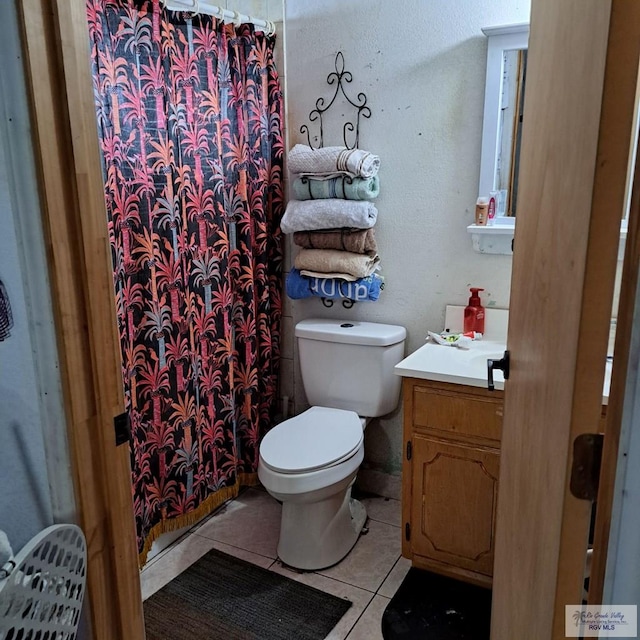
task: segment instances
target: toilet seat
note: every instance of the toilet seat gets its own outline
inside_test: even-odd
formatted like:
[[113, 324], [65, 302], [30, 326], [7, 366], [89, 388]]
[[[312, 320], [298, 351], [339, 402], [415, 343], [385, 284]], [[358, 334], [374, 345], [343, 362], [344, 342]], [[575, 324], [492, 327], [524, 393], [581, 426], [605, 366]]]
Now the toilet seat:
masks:
[[264, 466], [275, 472], [287, 474], [298, 474], [307, 473], [339, 464], [353, 456], [359, 451], [363, 441], [363, 433], [362, 424], [358, 414], [352, 411], [322, 407], [312, 407], [303, 413], [279, 424], [266, 434], [260, 446], [260, 457]]

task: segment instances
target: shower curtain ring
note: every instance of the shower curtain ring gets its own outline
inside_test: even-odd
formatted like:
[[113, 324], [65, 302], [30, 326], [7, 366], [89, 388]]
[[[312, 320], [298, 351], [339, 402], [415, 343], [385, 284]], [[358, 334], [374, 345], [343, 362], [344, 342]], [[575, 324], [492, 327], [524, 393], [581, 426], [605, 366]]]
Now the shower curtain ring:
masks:
[[241, 14], [237, 11], [232, 11], [233, 15], [232, 20], [233, 23], [236, 28], [240, 27], [242, 23], [241, 18]]
[[194, 4], [193, 10], [191, 16], [192, 19], [200, 14], [199, 1], [201, 0], [193, 0]]
[[266, 20], [266, 33], [268, 36], [272, 36], [276, 34], [276, 26], [274, 22], [270, 20]]

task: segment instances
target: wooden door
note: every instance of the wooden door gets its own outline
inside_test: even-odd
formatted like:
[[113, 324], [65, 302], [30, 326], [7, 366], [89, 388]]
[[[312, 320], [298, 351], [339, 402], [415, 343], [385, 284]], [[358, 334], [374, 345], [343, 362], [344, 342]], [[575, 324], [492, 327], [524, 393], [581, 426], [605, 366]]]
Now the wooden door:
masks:
[[497, 450], [464, 443], [414, 435], [412, 440], [413, 452], [412, 456], [411, 539], [412, 552], [436, 562], [491, 576], [494, 556], [494, 522], [496, 510], [499, 464], [500, 455]]
[[[573, 442], [578, 435], [598, 431], [620, 225], [622, 215], [634, 109], [640, 41], [640, 3], [623, 0], [533, 0], [532, 9], [519, 188], [519, 204], [514, 253], [508, 342], [511, 353], [511, 377], [506, 385], [493, 589], [492, 638], [564, 638], [565, 606], [581, 603], [591, 503], [574, 497], [569, 490]], [[620, 364], [616, 355], [614, 377]]]

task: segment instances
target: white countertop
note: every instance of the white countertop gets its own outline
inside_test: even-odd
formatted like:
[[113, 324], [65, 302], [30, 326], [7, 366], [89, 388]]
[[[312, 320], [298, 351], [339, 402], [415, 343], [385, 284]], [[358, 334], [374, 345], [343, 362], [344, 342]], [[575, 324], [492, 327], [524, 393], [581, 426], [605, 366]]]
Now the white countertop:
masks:
[[[484, 340], [472, 341], [469, 351], [454, 347], [444, 346], [429, 342], [396, 365], [394, 370], [396, 374], [405, 377], [411, 377], [443, 382], [454, 383], [487, 388], [487, 358], [501, 358], [505, 349], [504, 343], [496, 341]], [[494, 374], [495, 389], [504, 390], [504, 380], [502, 371], [496, 370]]]
[[[505, 343], [498, 341], [480, 340], [473, 341], [469, 350], [463, 350], [456, 347], [450, 347], [428, 342], [395, 366], [394, 370], [397, 375], [422, 379], [487, 388], [487, 358], [500, 359], [505, 349]], [[611, 377], [612, 362], [607, 360], [605, 375], [602, 404], [607, 404]], [[495, 390], [504, 390], [504, 380], [502, 371], [496, 370], [494, 374]]]

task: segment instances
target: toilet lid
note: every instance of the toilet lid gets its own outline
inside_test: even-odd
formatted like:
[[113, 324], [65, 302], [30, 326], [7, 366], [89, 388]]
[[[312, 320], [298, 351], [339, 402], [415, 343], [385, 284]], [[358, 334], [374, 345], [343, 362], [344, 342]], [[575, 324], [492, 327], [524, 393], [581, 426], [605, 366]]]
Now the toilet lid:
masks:
[[264, 463], [273, 470], [288, 473], [312, 471], [329, 466], [336, 462], [349, 457], [357, 451], [363, 439], [363, 428], [358, 414], [352, 411], [321, 407], [313, 407], [303, 413], [279, 424], [266, 434], [260, 446], [260, 455]]

